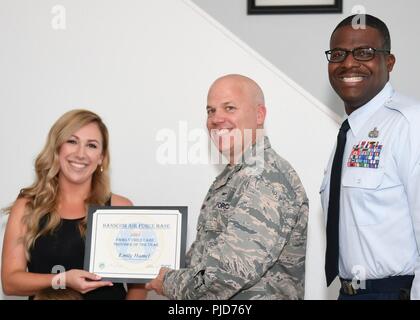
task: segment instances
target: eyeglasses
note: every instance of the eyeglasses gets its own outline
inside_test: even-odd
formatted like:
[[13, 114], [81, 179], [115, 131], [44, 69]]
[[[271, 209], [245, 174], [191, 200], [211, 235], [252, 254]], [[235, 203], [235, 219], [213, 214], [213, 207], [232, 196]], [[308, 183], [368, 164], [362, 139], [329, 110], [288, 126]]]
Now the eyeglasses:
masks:
[[389, 50], [366, 47], [362, 47], [360, 48], [355, 48], [351, 50], [347, 50], [339, 48], [336, 48], [331, 50], [325, 51], [326, 56], [328, 61], [332, 63], [339, 63], [344, 61], [350, 53], [352, 54], [354, 59], [358, 61], [369, 61], [375, 58], [375, 52], [382, 52], [387, 54], [391, 54]]

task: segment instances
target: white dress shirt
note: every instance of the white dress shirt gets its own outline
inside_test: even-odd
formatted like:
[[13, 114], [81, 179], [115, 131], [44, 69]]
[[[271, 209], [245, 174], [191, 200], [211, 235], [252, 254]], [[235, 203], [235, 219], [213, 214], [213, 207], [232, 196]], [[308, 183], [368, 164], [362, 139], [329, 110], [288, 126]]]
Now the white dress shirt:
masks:
[[[343, 160], [340, 199], [339, 236], [339, 276], [346, 279], [379, 279], [391, 276], [416, 274], [411, 293], [411, 298], [420, 299], [420, 114], [420, 103], [401, 96], [395, 92], [389, 82], [379, 94], [366, 104], [353, 112], [348, 118], [350, 129], [347, 133], [347, 140]], [[328, 164], [320, 190], [323, 209], [327, 216], [332, 155]]]

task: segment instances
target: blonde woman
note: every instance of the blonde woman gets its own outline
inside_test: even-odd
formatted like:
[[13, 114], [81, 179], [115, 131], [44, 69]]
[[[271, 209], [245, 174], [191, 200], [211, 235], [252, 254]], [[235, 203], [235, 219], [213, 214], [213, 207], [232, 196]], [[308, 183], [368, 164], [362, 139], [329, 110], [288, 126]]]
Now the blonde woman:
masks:
[[88, 204], [103, 205], [132, 206], [131, 201], [124, 197], [111, 193], [108, 171], [110, 159], [108, 145], [108, 130], [98, 115], [87, 110], [72, 110], [60, 117], [50, 130], [45, 146], [35, 161], [36, 181], [29, 187], [22, 189], [13, 205], [5, 210], [10, 214], [4, 237], [1, 274], [4, 294], [27, 296], [31, 298], [39, 292], [51, 287], [56, 278], [53, 269], [64, 267], [66, 271], [64, 275], [66, 287], [83, 294], [83, 299], [105, 299], [144, 298], [147, 292], [140, 285], [130, 286], [127, 295], [123, 285], [100, 280], [96, 275], [83, 270], [84, 242], [86, 227], [86, 212]]

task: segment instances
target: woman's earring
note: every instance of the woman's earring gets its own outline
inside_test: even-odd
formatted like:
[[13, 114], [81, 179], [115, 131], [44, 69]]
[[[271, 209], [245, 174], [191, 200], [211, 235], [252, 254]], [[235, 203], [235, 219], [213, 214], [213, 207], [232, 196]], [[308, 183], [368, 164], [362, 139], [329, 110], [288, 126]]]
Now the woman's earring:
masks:
[[102, 174], [103, 170], [103, 166], [100, 166], [100, 171]]

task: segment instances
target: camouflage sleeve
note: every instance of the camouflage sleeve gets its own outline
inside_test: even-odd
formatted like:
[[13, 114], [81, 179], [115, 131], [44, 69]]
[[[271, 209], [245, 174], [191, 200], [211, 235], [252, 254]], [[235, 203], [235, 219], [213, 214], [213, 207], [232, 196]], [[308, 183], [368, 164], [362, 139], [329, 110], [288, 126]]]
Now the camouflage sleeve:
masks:
[[[289, 289], [292, 285], [296, 293], [296, 298], [304, 300], [305, 276], [306, 245], [307, 243], [307, 230], [309, 207], [309, 202], [306, 193], [298, 175], [288, 164], [282, 164], [281, 167], [285, 168], [289, 167], [289, 169], [283, 171], [286, 180], [290, 182], [290, 189], [294, 192], [287, 192], [295, 195], [294, 208], [290, 207], [285, 211], [289, 213], [291, 219], [297, 219], [292, 229], [289, 241], [281, 255], [280, 260], [283, 267], [288, 270], [287, 273], [294, 279], [293, 284], [290, 284]], [[281, 206], [286, 206], [291, 202], [281, 200]], [[290, 213], [295, 211], [292, 215]]]
[[202, 231], [200, 227], [198, 227], [196, 238], [194, 242], [192, 244], [186, 255], [185, 262], [186, 266], [189, 267], [195, 266], [201, 259], [202, 254], [203, 250], [203, 242], [201, 238], [202, 238]]
[[[238, 194], [237, 203], [232, 208], [226, 229], [221, 231], [217, 237], [207, 244], [208, 248], [199, 263], [193, 267], [179, 270], [171, 270], [165, 275], [163, 288], [166, 296], [171, 299], [230, 299], [237, 293], [254, 285], [278, 259], [291, 234], [297, 219], [297, 212], [301, 208], [295, 208], [297, 202], [290, 200], [289, 206], [282, 208], [282, 203], [273, 194], [266, 181], [252, 177], [245, 186]], [[292, 212], [282, 212], [283, 209]]]
[[[293, 283], [288, 280], [284, 282], [289, 284], [290, 292], [294, 291], [296, 299], [304, 299], [305, 285], [305, 267], [306, 253], [307, 233], [308, 211], [309, 209], [307, 200], [300, 207], [298, 219], [292, 231], [288, 244], [281, 255], [280, 260], [284, 268], [288, 270], [287, 274], [289, 277], [293, 277]], [[293, 293], [289, 296], [292, 297]]]

